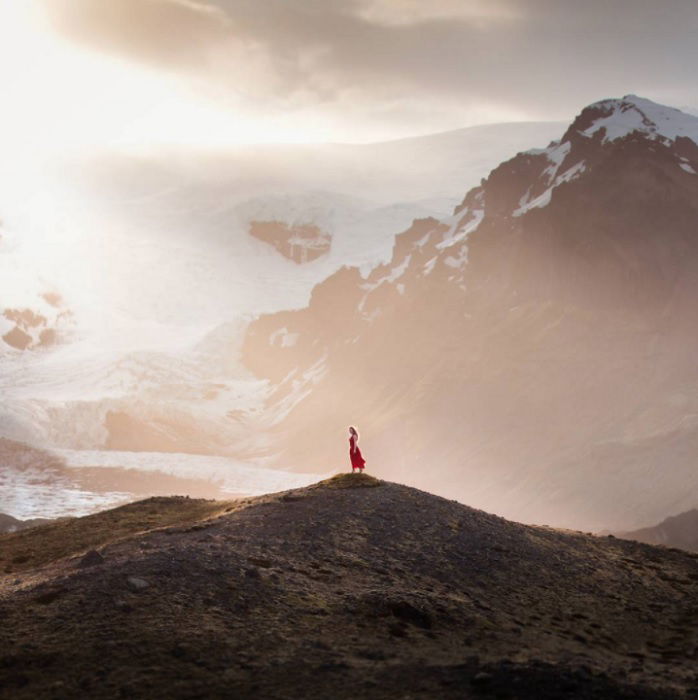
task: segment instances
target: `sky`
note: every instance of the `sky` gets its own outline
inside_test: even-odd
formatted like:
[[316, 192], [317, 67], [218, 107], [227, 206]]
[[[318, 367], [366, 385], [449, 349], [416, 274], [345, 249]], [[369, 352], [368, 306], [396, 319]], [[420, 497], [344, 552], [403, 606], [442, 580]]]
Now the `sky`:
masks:
[[698, 106], [698, 86], [693, 75], [698, 56], [698, 8], [693, 0], [489, 0], [47, 0], [2, 0], [0, 7], [0, 84], [5, 129], [0, 141], [6, 153], [42, 152], [65, 148], [173, 144], [197, 146], [263, 142], [370, 142], [503, 121], [571, 120], [586, 104], [603, 98], [633, 93], [682, 108]]

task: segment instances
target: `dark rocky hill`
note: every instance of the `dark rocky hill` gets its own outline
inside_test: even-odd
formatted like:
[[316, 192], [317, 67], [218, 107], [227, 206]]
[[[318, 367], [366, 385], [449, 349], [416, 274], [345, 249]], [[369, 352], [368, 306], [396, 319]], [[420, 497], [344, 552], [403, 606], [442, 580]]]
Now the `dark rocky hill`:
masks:
[[698, 556], [622, 540], [517, 524], [423, 492], [363, 475], [343, 475], [310, 488], [227, 503], [178, 498], [152, 499], [84, 518], [65, 521], [0, 537], [0, 620], [0, 696], [7, 698], [285, 698], [678, 698], [697, 693]]

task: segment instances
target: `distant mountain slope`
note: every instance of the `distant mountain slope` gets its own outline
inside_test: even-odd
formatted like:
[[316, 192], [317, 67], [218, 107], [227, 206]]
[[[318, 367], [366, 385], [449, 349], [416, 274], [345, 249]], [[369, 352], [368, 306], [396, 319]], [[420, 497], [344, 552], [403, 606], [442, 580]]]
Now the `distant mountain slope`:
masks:
[[275, 386], [266, 408], [278, 417], [270, 450], [279, 464], [306, 469], [346, 462], [345, 426], [359, 424], [369, 466], [388, 478], [409, 478], [411, 483], [526, 522], [545, 522], [579, 528], [629, 530], [696, 503], [698, 490], [695, 456], [698, 439], [698, 323], [694, 307], [698, 292], [698, 118], [632, 96], [589, 105], [551, 146], [520, 153], [493, 170], [480, 186], [470, 190], [450, 218], [418, 220], [396, 240], [391, 261], [369, 272], [346, 266], [314, 289], [308, 309], [265, 315], [249, 327], [243, 356], [248, 368]]
[[[381, 144], [263, 145], [212, 152], [188, 149], [113, 154], [48, 163], [24, 185], [28, 196], [7, 196], [0, 202], [5, 225], [0, 232], [0, 360], [8, 356], [1, 375], [0, 436], [52, 447], [159, 451], [254, 456], [257, 450], [255, 421], [267, 386], [239, 365], [237, 348], [250, 315], [305, 306], [313, 287], [346, 263], [371, 267], [389, 259], [394, 236], [415, 218], [449, 213], [466, 189], [511, 152], [535, 144], [545, 145], [562, 126], [556, 123], [515, 123], [490, 125]], [[333, 240], [330, 250], [308, 264], [298, 265], [248, 233], [253, 223], [274, 220], [290, 229], [313, 225]]]
[[39, 518], [24, 520], [20, 520], [4, 513], [0, 513], [0, 533], [10, 533], [47, 523], [50, 520]]
[[630, 532], [618, 533], [620, 537], [656, 545], [663, 545], [698, 552], [698, 508], [666, 519], [657, 525]]
[[176, 499], [154, 499], [85, 518], [0, 537], [3, 575], [0, 579], [0, 688], [12, 699], [62, 697], [109, 698], [123, 696], [278, 698], [429, 698], [612, 699], [675, 698], [695, 687], [697, 557], [631, 542], [520, 525], [420, 491], [358, 475], [342, 475], [313, 487], [243, 501], [222, 503]]

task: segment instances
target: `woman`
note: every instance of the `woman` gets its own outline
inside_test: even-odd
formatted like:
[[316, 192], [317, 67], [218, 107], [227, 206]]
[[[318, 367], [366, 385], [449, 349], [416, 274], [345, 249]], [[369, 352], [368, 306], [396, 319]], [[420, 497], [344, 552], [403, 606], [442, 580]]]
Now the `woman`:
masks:
[[359, 435], [354, 427], [349, 427], [349, 432], [350, 436], [349, 441], [350, 447], [349, 451], [353, 474], [356, 468], [362, 473], [366, 462], [363, 458], [360, 450], [358, 446]]

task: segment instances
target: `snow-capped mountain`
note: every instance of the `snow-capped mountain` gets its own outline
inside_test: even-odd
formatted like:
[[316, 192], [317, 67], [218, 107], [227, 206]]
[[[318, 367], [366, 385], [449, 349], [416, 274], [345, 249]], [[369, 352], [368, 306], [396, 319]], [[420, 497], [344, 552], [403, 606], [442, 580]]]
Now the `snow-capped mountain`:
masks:
[[[373, 146], [256, 147], [215, 156], [194, 153], [104, 158], [98, 161], [49, 164], [43, 168], [40, 188], [29, 177], [24, 198], [18, 186], [13, 199], [0, 200], [9, 227], [0, 240], [0, 298], [0, 335], [15, 344], [33, 348], [59, 336], [68, 342], [50, 352], [20, 360], [11, 354], [2, 373], [4, 401], [0, 414], [0, 435], [48, 446], [226, 453], [231, 449], [247, 451], [249, 428], [239, 428], [239, 413], [254, 414], [266, 389], [234, 359], [249, 315], [306, 306], [313, 287], [346, 263], [371, 267], [389, 258], [395, 234], [417, 217], [439, 213], [415, 199], [415, 174], [390, 187], [390, 177], [413, 159], [433, 152], [426, 171], [445, 170], [419, 197], [438, 200], [476, 181], [475, 171], [483, 159], [495, 164], [512, 144], [521, 147], [533, 136], [545, 139], [554, 129], [546, 123], [497, 125]], [[333, 240], [328, 254], [301, 267], [248, 234], [251, 223], [268, 220], [317, 226]]]
[[359, 424], [369, 468], [516, 519], [596, 529], [629, 529], [691, 507], [698, 501], [698, 475], [693, 464], [698, 434], [698, 323], [694, 308], [698, 290], [698, 119], [635, 96], [597, 102], [584, 109], [559, 139], [545, 148], [522, 152], [493, 170], [480, 186], [471, 189], [449, 218], [420, 220], [396, 238], [391, 261], [368, 272], [346, 266], [315, 288], [308, 309], [263, 316], [250, 327], [242, 355], [248, 367], [275, 385], [267, 410], [278, 413], [274, 447], [278, 464], [319, 469], [346, 461], [343, 432], [348, 424]]
[[[88, 161], [77, 159], [16, 168], [4, 162], [0, 209], [5, 224], [0, 241], [0, 362], [0, 436], [50, 450], [65, 450], [66, 468], [84, 469], [83, 453], [94, 468], [139, 470], [125, 451], [142, 454], [142, 473], [163, 469], [210, 478], [191, 454], [220, 455], [234, 475], [249, 464], [263, 483], [270, 483], [262, 459], [268, 451], [267, 416], [263, 408], [271, 386], [253, 375], [238, 360], [247, 320], [253, 315], [306, 306], [313, 287], [346, 263], [368, 270], [390, 259], [394, 235], [417, 217], [441, 214], [452, 206], [462, 190], [476, 183], [484, 168], [498, 163], [507, 152], [550, 140], [559, 126], [547, 123], [493, 125], [384, 144], [282, 147], [262, 146], [215, 154], [196, 152], [105, 155]], [[327, 253], [301, 266], [249, 234], [251, 224], [269, 220], [319, 227], [332, 241]], [[28, 503], [33, 474], [21, 472], [2, 484], [5, 511], [19, 517], [18, 502]], [[95, 502], [74, 492], [66, 512], [75, 513]], [[42, 497], [29, 514], [61, 514]], [[119, 499], [128, 490], [121, 475], [109, 486]], [[9, 479], [14, 451], [0, 465]], [[279, 487], [298, 477], [279, 472]], [[253, 477], [246, 475], [244, 492], [254, 491]]]

